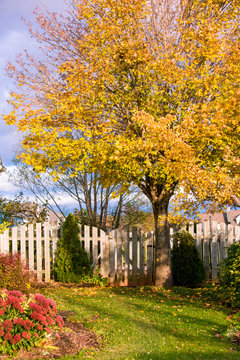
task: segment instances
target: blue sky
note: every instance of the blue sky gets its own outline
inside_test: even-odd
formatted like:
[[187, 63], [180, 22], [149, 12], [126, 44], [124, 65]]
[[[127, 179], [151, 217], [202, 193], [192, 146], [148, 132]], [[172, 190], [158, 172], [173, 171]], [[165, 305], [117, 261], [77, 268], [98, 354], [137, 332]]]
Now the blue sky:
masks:
[[[15, 168], [12, 161], [15, 156], [15, 150], [19, 142], [19, 135], [14, 127], [7, 126], [3, 120], [1, 114], [7, 114], [10, 110], [7, 103], [9, 95], [9, 91], [14, 90], [13, 82], [6, 76], [5, 69], [8, 60], [13, 64], [17, 55], [27, 49], [29, 53], [36, 52], [38, 46], [35, 41], [31, 38], [27, 27], [22, 18], [34, 24], [33, 10], [37, 5], [41, 8], [44, 6], [51, 11], [63, 14], [66, 10], [66, 0], [0, 0], [0, 87], [0, 155], [4, 165], [8, 170], [0, 175], [0, 196], [12, 198], [24, 189], [12, 185], [8, 180], [8, 173], [12, 172]], [[67, 210], [76, 208], [76, 202], [71, 198], [65, 194], [58, 193], [57, 200], [63, 210]], [[23, 190], [24, 196], [34, 201], [32, 194]]]
[[[34, 24], [33, 10], [37, 6], [41, 7], [45, 4], [49, 10], [64, 13], [65, 9], [66, 9], [65, 0], [0, 0], [0, 85], [0, 114], [4, 114], [9, 112], [7, 101], [10, 90], [14, 89], [14, 86], [11, 80], [5, 75], [5, 68], [8, 61], [13, 62], [13, 64], [17, 54], [22, 52], [26, 49], [30, 52], [35, 52], [37, 48], [36, 42], [30, 37], [27, 26], [21, 18], [24, 18]], [[19, 141], [19, 136], [14, 127], [7, 126], [0, 115], [0, 155], [4, 165], [10, 172], [13, 168], [12, 158], [14, 158], [14, 152]], [[0, 174], [0, 195], [9, 197], [11, 198], [21, 190], [11, 184], [8, 180], [8, 173]], [[68, 203], [71, 199], [63, 199], [64, 203]]]
[[[7, 61], [14, 62], [16, 55], [26, 49], [30, 51], [36, 49], [36, 44], [30, 36], [26, 25], [22, 19], [23, 16], [26, 20], [34, 21], [33, 14], [34, 9], [38, 4], [41, 8], [43, 4], [47, 4], [48, 9], [59, 12], [64, 12], [65, 5], [63, 0], [0, 0], [0, 85], [0, 114], [5, 113], [9, 111], [6, 100], [8, 99], [9, 91], [14, 87], [11, 81], [5, 74], [5, 68]], [[14, 149], [18, 141], [18, 135], [13, 127], [6, 126], [1, 116], [0, 118], [0, 155], [2, 158], [4, 165], [10, 166], [14, 155]]]

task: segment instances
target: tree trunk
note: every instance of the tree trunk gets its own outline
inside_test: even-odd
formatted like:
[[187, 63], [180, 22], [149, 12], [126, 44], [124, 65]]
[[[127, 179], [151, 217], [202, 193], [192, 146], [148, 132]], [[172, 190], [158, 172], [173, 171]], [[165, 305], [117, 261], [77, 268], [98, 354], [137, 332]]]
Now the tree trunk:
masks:
[[167, 177], [160, 182], [157, 182], [147, 174], [145, 176], [145, 181], [140, 182], [138, 185], [151, 202], [153, 211], [155, 226], [155, 261], [154, 282], [157, 287], [170, 287], [173, 285], [171, 264], [170, 234], [170, 229], [168, 221], [168, 210], [169, 202], [174, 193], [174, 191], [177, 185], [177, 182], [173, 182], [169, 185], [167, 181]]
[[171, 260], [170, 237], [170, 230], [168, 221], [167, 217], [168, 213], [168, 209], [169, 199], [165, 200], [161, 199], [163, 200], [158, 200], [152, 203], [153, 211], [155, 226], [155, 271], [154, 275], [155, 285], [158, 287], [171, 287], [173, 284], [172, 279]]

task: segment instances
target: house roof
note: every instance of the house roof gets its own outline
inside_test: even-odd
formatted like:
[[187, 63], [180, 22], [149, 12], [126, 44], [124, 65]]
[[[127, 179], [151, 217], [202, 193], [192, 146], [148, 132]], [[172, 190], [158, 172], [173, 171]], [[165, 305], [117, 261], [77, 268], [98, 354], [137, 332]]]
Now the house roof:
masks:
[[[49, 210], [48, 215], [48, 220], [51, 225], [56, 225], [58, 224], [60, 219], [63, 221], [64, 220], [62, 215], [58, 213], [53, 212], [52, 210]], [[58, 217], [57, 215], [58, 214]]]
[[216, 221], [218, 223], [233, 224], [233, 226], [236, 226], [237, 224], [235, 220], [238, 215], [240, 215], [240, 210], [231, 210], [229, 211], [228, 211], [220, 213], [213, 213], [215, 214], [205, 213], [201, 214], [201, 221], [207, 220], [211, 218], [212, 221]]

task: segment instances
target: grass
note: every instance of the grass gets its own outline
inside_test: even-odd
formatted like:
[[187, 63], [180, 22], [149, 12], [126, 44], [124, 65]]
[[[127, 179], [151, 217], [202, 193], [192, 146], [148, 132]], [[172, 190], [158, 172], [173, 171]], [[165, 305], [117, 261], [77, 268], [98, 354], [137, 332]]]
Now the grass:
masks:
[[157, 289], [153, 287], [137, 288], [133, 289], [127, 288], [70, 288], [63, 287], [42, 290], [43, 294], [54, 299], [57, 303], [59, 310], [70, 310], [76, 312], [73, 319], [80, 321], [88, 328], [100, 336], [101, 350], [82, 351], [78, 356], [67, 356], [62, 359], [136, 360], [156, 360], [160, 359], [173, 360], [197, 359], [222, 360], [227, 359], [232, 360], [240, 358], [239, 348], [229, 342], [220, 336], [226, 329], [228, 324], [226, 318], [228, 314], [227, 309], [209, 303], [193, 290], [189, 290], [181, 288], [176, 288], [170, 291]]

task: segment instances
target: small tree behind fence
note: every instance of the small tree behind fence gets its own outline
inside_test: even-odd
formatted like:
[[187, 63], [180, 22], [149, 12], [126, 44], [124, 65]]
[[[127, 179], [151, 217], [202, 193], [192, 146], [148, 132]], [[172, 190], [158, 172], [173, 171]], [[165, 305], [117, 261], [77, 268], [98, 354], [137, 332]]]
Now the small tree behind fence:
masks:
[[[129, 228], [127, 227], [114, 230], [108, 235], [103, 231], [93, 227], [79, 225], [80, 229], [79, 240], [87, 253], [94, 269], [99, 268], [99, 271], [103, 277], [108, 277], [111, 285], [130, 286], [145, 285], [154, 283], [154, 271], [155, 255], [154, 232], [145, 233], [135, 227]], [[49, 282], [52, 277], [52, 271], [57, 247], [58, 235], [58, 230], [56, 226], [52, 227], [47, 223], [30, 224], [8, 229], [0, 236], [0, 252], [20, 253], [22, 260], [26, 263], [30, 270], [35, 272], [39, 281], [44, 281]], [[204, 224], [189, 224], [185, 226], [181, 226], [180, 229], [189, 231], [194, 237], [197, 248], [204, 263], [208, 279], [216, 280], [219, 262], [226, 257], [226, 250], [228, 246], [234, 242], [240, 241], [240, 226], [218, 224], [214, 222], [204, 221]], [[171, 239], [179, 229], [175, 226], [170, 229]]]

